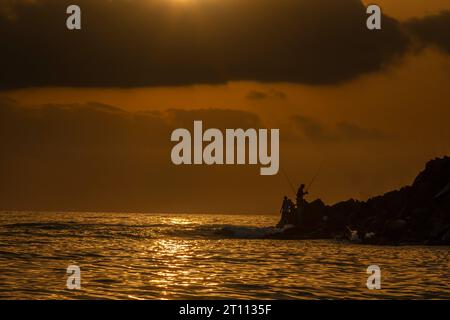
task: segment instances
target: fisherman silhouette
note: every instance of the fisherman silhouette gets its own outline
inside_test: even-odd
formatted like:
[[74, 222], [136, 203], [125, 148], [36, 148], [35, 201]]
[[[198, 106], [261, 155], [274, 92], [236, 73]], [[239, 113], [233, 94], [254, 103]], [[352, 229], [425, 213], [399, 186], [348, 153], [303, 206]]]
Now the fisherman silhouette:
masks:
[[290, 201], [287, 196], [284, 196], [284, 197], [281, 209], [280, 208], [280, 213], [283, 215], [288, 214], [290, 210]]
[[296, 196], [297, 208], [300, 208], [304, 201], [304, 196], [308, 194], [308, 191], [305, 191], [305, 185], [303, 184], [301, 184], [297, 192]]
[[288, 199], [289, 209], [289, 213], [293, 215], [294, 213], [295, 215], [295, 205], [291, 199]]
[[308, 193], [305, 189], [305, 185], [301, 184], [297, 192], [296, 197], [296, 204], [297, 206], [295, 212], [295, 216], [294, 220], [296, 225], [302, 225], [304, 221], [305, 209], [305, 203], [304, 196], [308, 194]]
[[284, 196], [283, 202], [280, 210], [281, 216], [280, 222], [278, 223], [277, 227], [281, 227], [287, 224], [291, 224], [292, 222], [292, 215], [294, 211], [294, 205], [292, 201], [286, 196]]

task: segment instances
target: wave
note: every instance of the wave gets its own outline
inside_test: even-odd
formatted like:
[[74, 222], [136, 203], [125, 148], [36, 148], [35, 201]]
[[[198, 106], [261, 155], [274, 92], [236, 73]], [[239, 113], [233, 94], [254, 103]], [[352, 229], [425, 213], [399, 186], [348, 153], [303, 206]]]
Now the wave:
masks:
[[218, 239], [263, 239], [271, 235], [281, 233], [284, 229], [272, 227], [261, 227], [237, 225], [225, 224], [210, 224], [208, 225], [197, 225], [186, 228], [176, 229], [172, 228], [165, 230], [167, 236], [174, 236], [184, 238], [195, 238]]
[[80, 223], [73, 221], [69, 221], [67, 222], [50, 222], [28, 223], [21, 223], [7, 224], [0, 226], [9, 229], [19, 229], [28, 228], [38, 230], [66, 230], [77, 229], [108, 228], [112, 229], [141, 228], [148, 228], [163, 227], [168, 225], [161, 223], [152, 224], [136, 225], [121, 224], [101, 223]]
[[215, 231], [215, 234], [225, 236], [232, 238], [245, 239], [259, 239], [264, 237], [282, 232], [282, 229], [277, 228], [273, 227], [256, 227], [244, 226], [226, 225]]
[[47, 222], [7, 224], [2, 226], [4, 231], [0, 233], [18, 233], [35, 234], [40, 236], [55, 237], [75, 236], [79, 231], [83, 237], [89, 236], [97, 238], [114, 237], [145, 238], [165, 238], [216, 239], [261, 239], [274, 234], [281, 233], [284, 229], [272, 227], [261, 227], [226, 224], [208, 224], [190, 223], [182, 225], [177, 225], [162, 223], [136, 225], [130, 224], [84, 223], [79, 223], [72, 221], [65, 222]]

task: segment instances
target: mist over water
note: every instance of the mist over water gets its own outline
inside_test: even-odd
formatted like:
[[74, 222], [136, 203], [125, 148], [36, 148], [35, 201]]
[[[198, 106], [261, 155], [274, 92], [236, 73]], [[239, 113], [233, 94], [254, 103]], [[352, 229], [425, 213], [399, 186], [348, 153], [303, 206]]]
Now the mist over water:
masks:
[[[221, 298], [254, 299], [371, 299], [378, 298], [419, 299], [423, 298], [450, 299], [449, 247], [432, 247], [410, 246], [403, 247], [355, 245], [336, 241], [294, 241], [257, 239], [268, 233], [277, 232], [273, 227], [279, 217], [266, 215], [194, 215], [99, 213], [68, 213], [2, 212], [0, 216], [0, 298], [5, 299], [212, 299]], [[372, 264], [380, 265], [382, 272], [382, 290], [368, 290], [366, 268]], [[66, 267], [74, 264], [81, 268], [81, 291], [66, 289]]]

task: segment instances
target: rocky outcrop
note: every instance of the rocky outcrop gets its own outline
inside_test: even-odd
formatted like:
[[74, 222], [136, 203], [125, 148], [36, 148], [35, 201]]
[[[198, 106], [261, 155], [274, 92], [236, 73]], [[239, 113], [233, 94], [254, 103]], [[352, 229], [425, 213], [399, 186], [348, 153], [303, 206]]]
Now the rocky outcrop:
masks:
[[286, 239], [349, 238], [363, 243], [380, 244], [450, 244], [450, 157], [435, 159], [427, 163], [425, 169], [417, 176], [412, 185], [370, 199], [364, 202], [355, 200], [344, 201], [328, 207], [320, 200], [305, 202], [301, 209], [293, 212], [291, 217], [283, 217], [278, 226], [294, 225], [278, 235], [270, 236]]

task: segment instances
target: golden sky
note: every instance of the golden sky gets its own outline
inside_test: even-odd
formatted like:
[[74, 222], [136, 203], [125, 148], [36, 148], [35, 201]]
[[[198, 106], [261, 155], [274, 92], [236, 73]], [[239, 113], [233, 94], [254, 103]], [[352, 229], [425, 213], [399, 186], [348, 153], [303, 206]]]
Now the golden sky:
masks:
[[[112, 81], [95, 73], [103, 71], [103, 63], [120, 59], [113, 53], [89, 61], [85, 73], [93, 78], [84, 78], [78, 70], [86, 67], [87, 48], [79, 48], [84, 60], [63, 53], [62, 62], [75, 61], [78, 71], [68, 68], [68, 76], [64, 77], [64, 65], [55, 54], [56, 61], [42, 61], [47, 54], [37, 49], [35, 63], [20, 71], [21, 77], [1, 77], [0, 105], [4, 110], [3, 146], [8, 155], [0, 161], [2, 177], [0, 203], [6, 209], [199, 212], [247, 212], [276, 213], [284, 194], [292, 196], [289, 185], [281, 174], [273, 177], [259, 177], [259, 167], [174, 167], [170, 161], [170, 131], [181, 125], [191, 126], [194, 119], [202, 120], [207, 127], [237, 127], [252, 123], [262, 127], [281, 128], [281, 166], [295, 183], [308, 183], [321, 166], [320, 173], [311, 190], [310, 199], [321, 198], [328, 204], [349, 198], [366, 199], [410, 183], [429, 159], [450, 153], [450, 90], [450, 64], [448, 31], [438, 30], [443, 36], [436, 39], [414, 35], [410, 49], [396, 44], [402, 38], [387, 29], [385, 38], [373, 39], [377, 56], [365, 51], [366, 40], [349, 40], [338, 32], [336, 36], [350, 42], [341, 48], [337, 43], [336, 62], [327, 45], [319, 45], [322, 51], [299, 53], [299, 59], [311, 59], [317, 54], [327, 68], [313, 73], [305, 70], [307, 64], [296, 66], [288, 76], [275, 71], [289, 66], [270, 60], [270, 54], [285, 54], [277, 46], [285, 40], [290, 51], [298, 49], [287, 34], [275, 32], [274, 47], [268, 49], [267, 58], [276, 68], [269, 67], [259, 75], [264, 59], [252, 66], [241, 65], [250, 53], [237, 50], [232, 58], [221, 56], [204, 58], [214, 69], [183, 69], [181, 64], [175, 73], [170, 62], [196, 61], [198, 52], [190, 51], [181, 59], [172, 52], [169, 59], [157, 53], [165, 72], [146, 78], [128, 61], [125, 65], [136, 78], [118, 78], [126, 70], [116, 69]], [[419, 19], [417, 31], [428, 21], [424, 18], [450, 9], [450, 1], [440, 0], [418, 1], [380, 0], [372, 3], [380, 4], [384, 13], [402, 24], [400, 29], [409, 28], [409, 18]], [[228, 27], [225, 13], [218, 31], [201, 31], [192, 41], [205, 50], [211, 49], [201, 42], [212, 34], [222, 34]], [[295, 36], [310, 44], [309, 33], [325, 42], [329, 37], [314, 21], [306, 22], [312, 32]], [[192, 8], [188, 15], [200, 25], [211, 23]], [[80, 44], [92, 42], [88, 24], [82, 38], [73, 40]], [[114, 50], [121, 43], [103, 43], [92, 50]], [[144, 59], [140, 54], [128, 53], [131, 59]], [[107, 31], [93, 27], [96, 37]], [[186, 40], [183, 35], [176, 35], [177, 44]], [[280, 22], [276, 13], [265, 18]], [[337, 64], [349, 65], [347, 69], [333, 68]], [[43, 1], [41, 5], [51, 7], [52, 0]], [[258, 34], [250, 41], [259, 46]], [[174, 82], [173, 77], [181, 80], [180, 84], [164, 85]], [[123, 22], [138, 28], [126, 17]], [[264, 24], [255, 21], [255, 27], [264, 28]], [[15, 8], [17, 17], [20, 22], [21, 11]], [[249, 3], [241, 12], [252, 9]], [[33, 16], [33, 10], [21, 14]], [[245, 13], [246, 19], [252, 19], [251, 13]], [[161, 81], [162, 85], [144, 85]], [[303, 0], [304, 10], [310, 1]], [[30, 40], [25, 47], [37, 44]], [[295, 57], [286, 57], [295, 64]], [[109, 110], [110, 106], [123, 110]]]

